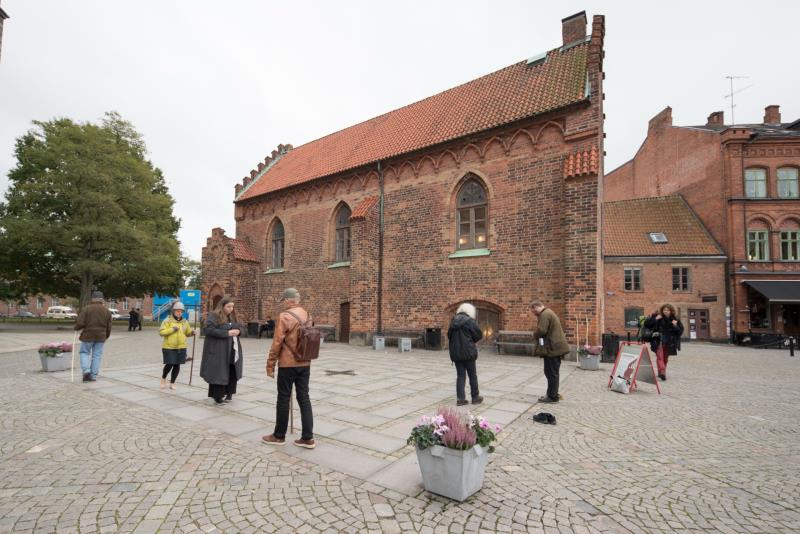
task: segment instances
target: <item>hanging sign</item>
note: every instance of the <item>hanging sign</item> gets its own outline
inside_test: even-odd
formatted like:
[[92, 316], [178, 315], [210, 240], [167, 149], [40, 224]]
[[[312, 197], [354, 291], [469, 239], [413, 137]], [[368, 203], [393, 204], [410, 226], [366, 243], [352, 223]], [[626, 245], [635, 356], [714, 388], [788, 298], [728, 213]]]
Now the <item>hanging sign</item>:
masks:
[[660, 394], [660, 388], [657, 380], [656, 371], [653, 365], [649, 350], [646, 344], [630, 342], [621, 342], [619, 348], [616, 360], [607, 387], [612, 388], [612, 382], [616, 384], [625, 383], [629, 387], [622, 389], [614, 388], [616, 391], [627, 392], [623, 389], [636, 390], [639, 382], [647, 382], [655, 385], [658, 393]]

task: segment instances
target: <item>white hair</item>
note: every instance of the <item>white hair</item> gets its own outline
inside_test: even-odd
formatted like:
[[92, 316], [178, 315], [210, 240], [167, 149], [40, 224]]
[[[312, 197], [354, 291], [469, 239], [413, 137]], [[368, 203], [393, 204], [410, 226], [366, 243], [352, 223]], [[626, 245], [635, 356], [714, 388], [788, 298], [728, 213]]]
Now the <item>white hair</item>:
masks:
[[476, 307], [469, 303], [462, 303], [457, 309], [456, 313], [464, 313], [473, 319], [476, 319]]

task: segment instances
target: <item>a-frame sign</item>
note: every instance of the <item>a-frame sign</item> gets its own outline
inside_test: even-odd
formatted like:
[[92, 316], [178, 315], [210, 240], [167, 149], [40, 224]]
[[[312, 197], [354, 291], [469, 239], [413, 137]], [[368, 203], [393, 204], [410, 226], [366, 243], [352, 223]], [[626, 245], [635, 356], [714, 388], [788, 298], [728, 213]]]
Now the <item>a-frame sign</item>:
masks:
[[626, 380], [629, 385], [630, 391], [636, 391], [639, 381], [650, 383], [655, 385], [658, 393], [660, 394], [660, 388], [657, 380], [656, 371], [653, 364], [647, 344], [628, 342], [621, 342], [619, 346], [618, 352], [607, 387], [611, 387], [613, 379], [616, 377]]

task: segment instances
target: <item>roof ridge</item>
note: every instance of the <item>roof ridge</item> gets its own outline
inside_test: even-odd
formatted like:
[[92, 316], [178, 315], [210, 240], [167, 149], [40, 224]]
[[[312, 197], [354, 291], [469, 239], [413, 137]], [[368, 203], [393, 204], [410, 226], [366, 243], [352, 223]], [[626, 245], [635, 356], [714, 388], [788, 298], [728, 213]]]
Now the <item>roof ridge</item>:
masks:
[[604, 201], [603, 204], [609, 205], [629, 202], [646, 201], [660, 200], [673, 199], [677, 197], [681, 197], [681, 195], [676, 193], [676, 194], [665, 195], [661, 195], [648, 197], [641, 197], [628, 199], [624, 199], [612, 201]]

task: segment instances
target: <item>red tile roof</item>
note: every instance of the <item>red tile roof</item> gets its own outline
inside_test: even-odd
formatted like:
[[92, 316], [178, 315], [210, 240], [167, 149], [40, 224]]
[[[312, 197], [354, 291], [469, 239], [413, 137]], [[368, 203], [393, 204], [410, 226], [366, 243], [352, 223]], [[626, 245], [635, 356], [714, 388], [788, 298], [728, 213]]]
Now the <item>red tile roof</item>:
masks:
[[361, 201], [356, 207], [351, 214], [350, 220], [361, 220], [365, 219], [371, 209], [377, 204], [379, 200], [379, 196], [371, 196]]
[[[720, 256], [724, 253], [699, 219], [680, 195], [607, 202], [603, 204], [603, 248], [605, 256]], [[650, 240], [650, 232], [660, 232], [665, 234], [668, 242], [655, 244]]]
[[587, 60], [588, 42], [564, 50], [552, 49], [543, 62], [530, 65], [525, 60], [438, 94], [292, 149], [271, 165], [262, 170], [253, 182], [240, 193], [238, 200], [245, 200], [319, 178], [348, 170], [547, 112], [584, 100], [586, 96]]
[[232, 238], [228, 238], [230, 241], [233, 248], [233, 254], [235, 259], [238, 260], [252, 262], [260, 262], [260, 260], [247, 242], [242, 240]]
[[566, 160], [564, 166], [564, 178], [570, 178], [585, 175], [598, 174], [598, 151], [596, 147], [593, 147], [589, 150], [584, 150], [570, 154]]

